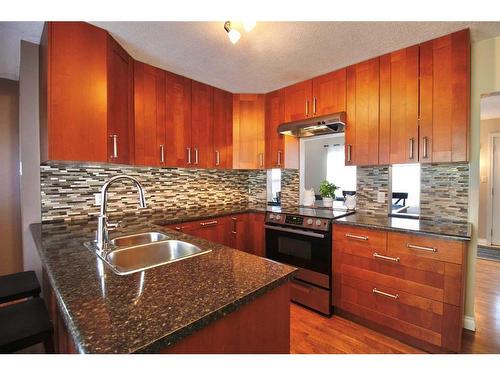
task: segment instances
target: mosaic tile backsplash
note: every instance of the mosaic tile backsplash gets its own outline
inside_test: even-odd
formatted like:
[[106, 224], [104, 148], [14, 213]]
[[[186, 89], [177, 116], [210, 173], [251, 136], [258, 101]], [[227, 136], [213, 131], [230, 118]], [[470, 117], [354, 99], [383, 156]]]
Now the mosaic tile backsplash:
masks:
[[367, 214], [382, 215], [387, 215], [388, 211], [388, 201], [381, 203], [377, 203], [377, 192], [384, 192], [387, 199], [389, 190], [389, 166], [374, 166], [372, 167], [357, 167], [357, 199], [356, 208], [357, 210]]
[[469, 163], [454, 163], [452, 164], [421, 164], [421, 194], [420, 198], [421, 214], [421, 218], [424, 218], [460, 222], [468, 222], [468, 206], [469, 198], [468, 194], [469, 186]]
[[283, 207], [290, 206], [295, 206], [299, 205], [300, 198], [299, 193], [300, 186], [299, 181], [300, 177], [299, 170], [288, 169], [284, 169], [281, 173], [281, 203]]
[[[156, 212], [184, 210], [238, 208], [247, 208], [249, 203], [249, 190], [266, 190], [265, 170], [263, 174], [265, 178], [254, 180], [250, 185], [249, 171], [237, 170], [214, 170], [202, 169], [162, 168], [119, 166], [76, 165], [53, 164], [41, 166], [42, 221], [82, 219], [97, 216], [99, 212], [99, 206], [95, 204], [94, 194], [98, 194], [104, 182], [115, 175], [127, 174], [138, 178], [145, 189], [148, 208], [140, 210], [141, 215], [152, 215]], [[127, 182], [114, 184], [109, 191], [108, 211], [111, 215], [137, 212], [137, 192], [133, 185]], [[262, 189], [256, 186], [263, 182]], [[257, 198], [252, 198], [252, 202], [257, 202]]]

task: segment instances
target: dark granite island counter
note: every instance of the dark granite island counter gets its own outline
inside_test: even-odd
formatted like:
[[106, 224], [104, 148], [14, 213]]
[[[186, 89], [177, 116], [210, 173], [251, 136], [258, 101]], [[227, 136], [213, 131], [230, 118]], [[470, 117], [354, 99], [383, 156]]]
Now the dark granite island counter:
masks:
[[31, 228], [42, 262], [44, 273], [44, 294], [51, 310], [57, 311], [54, 323], [57, 349], [61, 352], [95, 353], [224, 352], [283, 353], [289, 350], [289, 281], [295, 269], [269, 260], [150, 224], [142, 224], [134, 219], [122, 222], [124, 229], [114, 235], [156, 230], [166, 233], [170, 238], [183, 240], [212, 251], [204, 254], [126, 276], [118, 276], [92, 252], [81, 244], [92, 238], [96, 227], [96, 221], [84, 222], [33, 224]]

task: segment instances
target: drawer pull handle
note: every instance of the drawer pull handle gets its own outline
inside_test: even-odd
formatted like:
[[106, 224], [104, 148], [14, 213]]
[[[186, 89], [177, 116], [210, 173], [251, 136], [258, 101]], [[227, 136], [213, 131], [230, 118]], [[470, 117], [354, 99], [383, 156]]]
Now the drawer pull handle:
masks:
[[437, 248], [421, 246], [417, 245], [412, 245], [414, 244], [407, 243], [407, 248], [411, 249], [427, 251], [432, 252], [437, 252]]
[[176, 226], [175, 229], [177, 231], [181, 231], [182, 229], [182, 227], [178, 226]]
[[294, 287], [297, 289], [301, 290], [302, 292], [309, 293], [312, 291], [312, 287], [310, 287], [297, 283], [298, 282], [293, 282], [292, 285]]
[[344, 235], [349, 238], [363, 241], [367, 241], [368, 239], [368, 237], [366, 236], [361, 236], [348, 233]]
[[387, 297], [394, 299], [399, 299], [399, 295], [397, 294], [391, 294], [377, 290], [377, 288], [373, 288], [372, 292], [375, 294], [376, 294]]
[[233, 217], [231, 218], [232, 222], [232, 229], [231, 233], [233, 234], [237, 234], [237, 218], [235, 217]]
[[387, 256], [381, 255], [376, 252], [374, 254], [373, 252], [373, 257], [375, 258], [384, 259], [382, 260], [387, 260], [399, 263], [401, 258], [397, 257], [396, 258]]
[[216, 220], [213, 221], [205, 222], [200, 223], [200, 224], [202, 227], [215, 225], [218, 224], [218, 221]]

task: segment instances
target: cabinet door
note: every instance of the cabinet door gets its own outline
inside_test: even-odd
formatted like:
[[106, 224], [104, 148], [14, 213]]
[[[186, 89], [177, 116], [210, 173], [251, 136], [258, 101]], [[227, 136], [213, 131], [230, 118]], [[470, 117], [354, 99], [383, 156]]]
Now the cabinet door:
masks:
[[374, 165], [378, 164], [379, 124], [379, 57], [348, 67], [347, 70], [347, 115], [346, 138], [346, 165]]
[[263, 94], [235, 94], [233, 97], [233, 164], [234, 168], [245, 169], [255, 169], [264, 168], [264, 145], [265, 123], [265, 103]]
[[41, 142], [42, 161], [49, 160], [90, 161], [104, 162], [108, 161], [107, 110], [107, 97], [106, 93], [107, 71], [106, 61], [107, 51], [107, 31], [82, 22], [49, 22], [44, 32], [41, 43], [41, 70], [42, 86], [41, 99], [42, 105]]
[[265, 214], [261, 213], [250, 213], [248, 216], [248, 233], [249, 235], [247, 239], [247, 250], [253, 254], [258, 256], [265, 257], [265, 233], [264, 228]]
[[307, 80], [284, 88], [284, 122], [287, 122], [299, 120], [312, 116], [312, 80]]
[[161, 148], [165, 146], [165, 72], [159, 69], [149, 65], [135, 61], [134, 64], [134, 90], [135, 122], [135, 163], [139, 165], [162, 165], [161, 161]]
[[167, 166], [185, 167], [188, 166], [188, 152], [191, 145], [191, 79], [168, 72], [166, 72], [166, 143], [164, 153], [164, 159]]
[[418, 68], [419, 50], [418, 46], [412, 46], [380, 57], [380, 150], [380, 164], [387, 164], [414, 163], [418, 162]]
[[213, 147], [213, 114], [212, 107], [213, 87], [196, 81], [192, 81], [192, 105], [191, 132], [192, 152], [191, 161], [193, 167], [202, 168], [209, 168], [215, 166], [215, 159]]
[[313, 116], [319, 116], [339, 112], [344, 112], [346, 109], [346, 69], [344, 68], [315, 78], [313, 79], [312, 88], [313, 86], [312, 111]]
[[133, 118], [133, 60], [130, 56], [112, 37], [108, 35], [107, 62], [107, 98], [108, 102], [107, 109], [108, 154], [108, 161], [117, 163], [128, 164], [132, 164], [134, 159]]
[[231, 223], [231, 228], [229, 246], [238, 250], [245, 251], [247, 252], [248, 242], [247, 244], [248, 234], [248, 214], [241, 214], [239, 215], [234, 215], [230, 217]]
[[232, 106], [232, 93], [215, 88], [213, 90], [213, 135], [215, 164], [215, 168], [228, 169], [232, 168], [232, 123], [233, 119]]
[[420, 73], [421, 77], [420, 96], [420, 146], [421, 162], [457, 162], [468, 161], [468, 150], [470, 107], [470, 35], [467, 29], [424, 43], [420, 47]]
[[266, 168], [281, 168], [284, 163], [284, 136], [278, 133], [277, 129], [282, 122], [283, 109], [280, 95], [280, 91], [274, 91], [265, 95], [265, 103], [266, 107], [265, 111], [265, 150]]

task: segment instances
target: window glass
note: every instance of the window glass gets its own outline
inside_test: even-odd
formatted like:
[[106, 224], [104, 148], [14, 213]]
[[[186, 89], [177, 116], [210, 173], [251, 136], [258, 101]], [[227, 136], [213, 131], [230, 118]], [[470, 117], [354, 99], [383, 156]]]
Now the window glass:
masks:
[[281, 197], [281, 169], [272, 169], [267, 171], [267, 198], [268, 204], [272, 204], [279, 205]]
[[420, 213], [420, 164], [405, 164], [401, 165], [392, 165], [392, 179], [391, 183], [392, 197], [392, 202], [391, 213], [399, 215], [418, 216]]
[[340, 187], [335, 193], [337, 198], [343, 198], [343, 191], [356, 191], [356, 166], [345, 166], [345, 159], [344, 144], [332, 144], [328, 145], [327, 158], [327, 163], [326, 180]]

